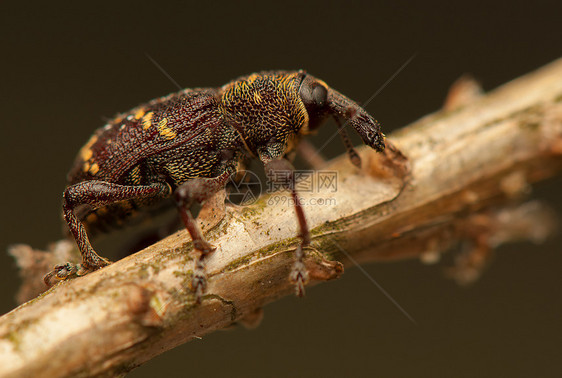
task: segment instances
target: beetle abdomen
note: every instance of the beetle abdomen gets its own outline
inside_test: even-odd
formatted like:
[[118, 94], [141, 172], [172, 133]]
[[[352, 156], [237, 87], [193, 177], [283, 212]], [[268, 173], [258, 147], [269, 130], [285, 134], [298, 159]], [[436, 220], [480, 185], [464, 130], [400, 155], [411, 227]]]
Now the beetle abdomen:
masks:
[[[187, 90], [159, 99], [138, 107], [117, 117], [102, 128], [98, 129], [80, 151], [68, 176], [69, 184], [90, 180], [100, 180], [123, 184], [131, 169], [140, 165], [143, 161], [171, 150], [185, 144], [206, 144], [205, 139], [206, 135], [215, 135], [222, 122], [214, 90]], [[151, 172], [140, 172], [145, 176], [150, 176]], [[153, 183], [154, 177], [149, 177], [148, 181]]]

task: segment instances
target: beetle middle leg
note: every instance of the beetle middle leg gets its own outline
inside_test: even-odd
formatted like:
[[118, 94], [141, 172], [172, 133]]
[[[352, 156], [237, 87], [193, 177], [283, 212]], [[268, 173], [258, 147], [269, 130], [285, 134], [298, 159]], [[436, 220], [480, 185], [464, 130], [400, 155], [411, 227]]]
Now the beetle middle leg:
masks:
[[290, 190], [292, 199], [295, 206], [295, 211], [299, 225], [299, 236], [301, 240], [295, 252], [295, 261], [292, 268], [290, 276], [290, 280], [294, 283], [297, 296], [304, 296], [305, 291], [304, 287], [308, 280], [308, 272], [304, 263], [304, 252], [303, 248], [310, 245], [311, 238], [303, 208], [299, 197], [295, 187], [293, 172], [294, 168], [290, 162], [284, 159], [275, 159], [265, 163], [265, 170], [270, 180]]
[[174, 193], [175, 200], [182, 220], [193, 241], [194, 248], [200, 252], [195, 265], [192, 282], [192, 288], [195, 293], [197, 303], [200, 303], [202, 295], [205, 292], [207, 283], [205, 272], [205, 257], [217, 249], [205, 240], [190, 210], [191, 206], [195, 203], [202, 203], [209, 199], [219, 191], [224, 188], [232, 172], [228, 170], [218, 176], [213, 178], [196, 178], [188, 180], [177, 188]]

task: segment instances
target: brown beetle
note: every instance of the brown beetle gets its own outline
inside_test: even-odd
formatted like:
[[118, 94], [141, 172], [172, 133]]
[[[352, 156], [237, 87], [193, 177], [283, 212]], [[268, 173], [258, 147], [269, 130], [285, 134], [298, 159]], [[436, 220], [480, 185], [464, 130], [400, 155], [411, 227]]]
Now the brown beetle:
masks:
[[[68, 177], [69, 182], [63, 197], [64, 218], [82, 254], [82, 264], [60, 264], [44, 278], [49, 285], [52, 277], [62, 280], [74, 275], [80, 276], [110, 264], [108, 260], [98, 255], [91, 246], [87, 233], [108, 229], [173, 196], [184, 224], [193, 239], [194, 248], [200, 252], [193, 278], [193, 288], [199, 301], [205, 289], [204, 257], [215, 249], [203, 237], [189, 209], [196, 202], [201, 203], [223, 188], [242, 160], [257, 157], [265, 166], [266, 172], [291, 171], [293, 167], [286, 158], [302, 136], [316, 129], [331, 115], [336, 121], [352, 162], [359, 166], [360, 161], [345, 133], [345, 124], [351, 125], [367, 145], [378, 151], [384, 151], [385, 143], [379, 123], [357, 104], [304, 71], [267, 71], [244, 76], [220, 88], [187, 89], [152, 101], [117, 117], [95, 133], [81, 150]], [[310, 236], [303, 210], [293, 184], [285, 184], [292, 194], [299, 225], [301, 242], [295, 253], [295, 261], [290, 278], [296, 285], [298, 294], [302, 295], [308, 276], [303, 260], [303, 248], [310, 243]]]

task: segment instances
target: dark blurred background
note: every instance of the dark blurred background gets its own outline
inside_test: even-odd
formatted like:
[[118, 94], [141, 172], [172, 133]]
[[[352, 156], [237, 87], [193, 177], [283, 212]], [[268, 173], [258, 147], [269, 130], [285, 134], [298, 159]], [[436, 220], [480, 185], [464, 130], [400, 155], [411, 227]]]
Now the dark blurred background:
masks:
[[[312, 2], [239, 5], [233, 3], [135, 2], [57, 4], [52, 2], [0, 3], [1, 132], [0, 187], [1, 214], [0, 257], [2, 269], [1, 311], [6, 312], [16, 306], [13, 297], [19, 283], [13, 261], [4, 252], [11, 243], [27, 243], [39, 249], [61, 237], [60, 207], [66, 174], [79, 148], [106, 119], [151, 99], [177, 90], [146, 56], [150, 54], [182, 87], [219, 86], [238, 76], [261, 69], [305, 69], [358, 102], [366, 101], [413, 53], [417, 57], [366, 107], [390, 132], [440, 108], [450, 83], [469, 71], [489, 90], [562, 56], [561, 1], [505, 2], [429, 2], [378, 1], [371, 4]], [[444, 278], [441, 265], [426, 266], [417, 261], [366, 266], [367, 271], [418, 321], [415, 327], [356, 269], [349, 269], [341, 279], [309, 290], [304, 300], [289, 297], [266, 307], [264, 323], [252, 332], [241, 328], [215, 333], [172, 350], [134, 371], [130, 376], [266, 376], [493, 377], [560, 376], [562, 300], [560, 295], [562, 238], [559, 232], [555, 238], [540, 246], [524, 243], [501, 248], [488, 272], [473, 287], [463, 288]], [[536, 185], [533, 196], [548, 202], [562, 214], [561, 177]], [[325, 152], [332, 157], [345, 151], [337, 137]], [[336, 130], [328, 126], [313, 142], [318, 145]]]

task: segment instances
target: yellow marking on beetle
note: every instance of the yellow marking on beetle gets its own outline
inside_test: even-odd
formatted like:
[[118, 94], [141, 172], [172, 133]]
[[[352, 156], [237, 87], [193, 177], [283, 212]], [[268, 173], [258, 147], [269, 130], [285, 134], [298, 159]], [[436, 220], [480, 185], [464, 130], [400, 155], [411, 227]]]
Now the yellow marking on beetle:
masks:
[[142, 117], [142, 125], [144, 130], [146, 130], [152, 126], [152, 124], [151, 120], [154, 114], [153, 112], [149, 112]]
[[254, 92], [253, 98], [254, 96], [254, 101], [256, 104], [260, 104], [262, 99], [259, 93], [258, 92]]
[[90, 164], [89, 162], [85, 162], [83, 166], [83, 171], [84, 173], [88, 172], [90, 168]]
[[142, 108], [138, 110], [137, 111], [134, 115], [135, 119], [137, 119], [137, 120], [142, 118], [145, 114], [145, 109]]
[[83, 151], [82, 155], [82, 159], [85, 161], [89, 160], [93, 155], [93, 150], [92, 152], [91, 148], [84, 151]]
[[98, 173], [99, 169], [99, 165], [97, 163], [93, 163], [90, 168], [89, 171], [90, 174], [94, 175]]
[[176, 132], [167, 126], [168, 121], [167, 118], [163, 118], [158, 124], [158, 129], [160, 136], [164, 138], [169, 140], [173, 139], [177, 136]]
[[160, 130], [160, 136], [161, 136], [165, 139], [169, 140], [174, 139], [177, 135], [173, 130], [169, 128], [165, 128], [165, 129]]
[[93, 150], [92, 152], [91, 148], [93, 145], [98, 139], [97, 135], [93, 135], [88, 141], [81, 149], [79, 153], [82, 159], [85, 161], [89, 160], [92, 156], [93, 154]]
[[163, 119], [158, 122], [158, 127], [159, 129], [165, 127], [166, 127], [168, 120], [165, 116]]
[[251, 85], [260, 75], [259, 75], [255, 73], [254, 73], [250, 75], [247, 80]]
[[140, 173], [141, 173], [139, 164], [133, 168], [131, 170], [128, 176], [130, 181], [135, 185], [140, 185]]
[[326, 88], [327, 91], [329, 87], [323, 80], [322, 80], [318, 79], [315, 80]]

